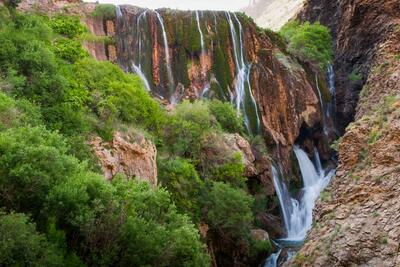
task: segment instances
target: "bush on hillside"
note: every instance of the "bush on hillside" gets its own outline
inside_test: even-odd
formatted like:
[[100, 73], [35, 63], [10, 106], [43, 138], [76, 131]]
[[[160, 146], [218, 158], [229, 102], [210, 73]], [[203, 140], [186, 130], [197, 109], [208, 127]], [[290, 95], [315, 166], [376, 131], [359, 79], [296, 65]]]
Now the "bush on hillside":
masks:
[[207, 103], [199, 101], [192, 103], [188, 101], [184, 101], [177, 106], [166, 124], [164, 131], [165, 142], [171, 152], [179, 156], [193, 158], [197, 158], [202, 145], [202, 139], [205, 133], [209, 132], [212, 126], [211, 118]]
[[49, 243], [45, 236], [37, 232], [35, 224], [31, 222], [26, 215], [19, 213], [12, 213], [8, 214], [0, 211], [0, 266], [64, 266], [64, 262], [62, 253], [57, 248], [54, 244]]
[[57, 33], [65, 36], [69, 38], [75, 38], [87, 31], [85, 27], [80, 22], [79, 18], [77, 17], [71, 16], [59, 15], [51, 19], [50, 24], [51, 28]]
[[238, 116], [238, 113], [232, 105], [228, 102], [224, 102], [217, 100], [213, 100], [209, 102], [209, 108], [211, 113], [216, 119], [224, 131], [231, 133], [243, 133], [244, 131], [243, 122], [243, 118], [240, 116]]
[[93, 17], [102, 18], [106, 20], [110, 20], [115, 18], [116, 14], [116, 9], [115, 5], [111, 4], [97, 4], [92, 14]]
[[332, 61], [333, 53], [332, 42], [332, 37], [328, 28], [318, 23], [312, 24], [308, 22], [301, 24], [297, 21], [292, 21], [283, 26], [279, 33], [285, 38], [288, 43], [288, 50], [301, 59], [309, 62], [323, 69]]
[[199, 222], [200, 218], [200, 198], [204, 185], [203, 181], [200, 178], [194, 166], [187, 160], [179, 158], [159, 160], [158, 164], [159, 168], [159, 175], [158, 177], [161, 184], [166, 187], [171, 194], [171, 197], [177, 206], [178, 210], [187, 214], [192, 217], [193, 221]]
[[246, 237], [249, 235], [253, 219], [251, 208], [254, 202], [253, 198], [241, 189], [235, 188], [228, 184], [221, 182], [213, 182], [210, 190], [208, 194], [206, 203], [207, 211], [206, 219], [208, 224], [216, 231], [223, 235], [227, 235], [232, 238], [236, 239]]

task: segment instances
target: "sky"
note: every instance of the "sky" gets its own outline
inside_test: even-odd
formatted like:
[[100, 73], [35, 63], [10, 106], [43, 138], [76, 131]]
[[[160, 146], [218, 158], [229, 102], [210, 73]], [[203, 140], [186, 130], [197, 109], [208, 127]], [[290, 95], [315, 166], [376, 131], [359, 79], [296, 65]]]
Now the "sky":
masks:
[[[167, 7], [176, 9], [187, 10], [225, 10], [236, 11], [243, 7], [247, 6], [249, 4], [249, 0], [98, 0], [98, 2], [103, 3], [112, 3], [118, 5], [127, 4], [154, 9], [158, 8]], [[84, 0], [89, 2], [93, 2], [96, 0]]]

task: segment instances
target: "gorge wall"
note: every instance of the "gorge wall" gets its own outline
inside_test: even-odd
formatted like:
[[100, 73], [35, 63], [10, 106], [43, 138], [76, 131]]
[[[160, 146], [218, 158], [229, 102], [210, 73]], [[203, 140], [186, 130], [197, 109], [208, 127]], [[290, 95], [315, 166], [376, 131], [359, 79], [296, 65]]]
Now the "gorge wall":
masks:
[[[285, 264], [290, 266], [400, 266], [400, 221], [399, 212], [400, 150], [399, 124], [400, 120], [400, 7], [398, 1], [332, 1], [310, 0], [300, 15], [301, 19], [318, 21], [330, 27], [335, 37], [335, 48], [336, 52], [335, 67], [337, 74], [338, 106], [339, 118], [343, 129], [354, 116], [355, 121], [348, 126], [339, 144], [339, 164], [336, 177], [316, 209], [315, 225], [305, 245], [292, 262]], [[356, 80], [348, 78], [354, 70], [362, 76]]]

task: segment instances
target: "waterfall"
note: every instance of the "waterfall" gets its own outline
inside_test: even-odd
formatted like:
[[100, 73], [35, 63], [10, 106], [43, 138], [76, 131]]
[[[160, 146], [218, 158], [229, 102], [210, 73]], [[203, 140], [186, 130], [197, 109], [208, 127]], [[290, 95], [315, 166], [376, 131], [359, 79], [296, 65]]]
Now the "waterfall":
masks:
[[198, 11], [194, 12], [196, 13], [196, 17], [198, 30], [200, 35], [201, 49], [201, 53], [204, 54], [205, 54], [205, 48], [203, 32], [202, 32], [200, 24], [199, 13]]
[[[167, 69], [168, 79], [169, 85], [172, 90], [174, 85], [172, 71], [170, 61], [169, 48], [167, 36], [165, 29], [163, 18], [161, 16], [157, 11], [154, 11], [160, 24], [162, 31], [164, 45], [165, 55], [166, 65]], [[172, 101], [172, 99], [171, 99], [171, 103], [176, 101]]]
[[[258, 108], [253, 95], [251, 87], [250, 78], [251, 64], [246, 64], [244, 58], [243, 36], [243, 32], [242, 25], [234, 12], [233, 15], [237, 24], [239, 29], [239, 34], [236, 30], [231, 15], [231, 13], [227, 12], [227, 19], [230, 27], [234, 58], [237, 73], [236, 74], [236, 78], [235, 91], [236, 95], [235, 100], [235, 104], [237, 111], [243, 113], [244, 120], [247, 131], [251, 134], [255, 134], [259, 133], [260, 129], [260, 120], [258, 112]], [[255, 119], [255, 130], [252, 126], [251, 115], [253, 115], [253, 119]], [[249, 115], [249, 108], [252, 113], [254, 114]]]
[[333, 120], [333, 127], [335, 130], [336, 120], [336, 94], [335, 79], [335, 75], [333, 67], [330, 63], [327, 70], [328, 83], [330, 94], [332, 99], [330, 103], [328, 103], [327, 114], [327, 116], [332, 118]]
[[[297, 146], [294, 146], [294, 151], [300, 168], [303, 184], [303, 186], [299, 200], [292, 196], [291, 196], [287, 187], [276, 167], [272, 166], [274, 184], [279, 201], [283, 217], [285, 229], [287, 233], [286, 237], [285, 237], [276, 241], [283, 246], [292, 246], [303, 242], [306, 237], [307, 232], [312, 228], [312, 214], [316, 201], [323, 190], [329, 183], [335, 172], [334, 170], [327, 172], [322, 168], [318, 152], [315, 148], [314, 153], [315, 166], [309, 158], [306, 152]], [[266, 263], [271, 263], [264, 266], [272, 267], [277, 265], [270, 265], [277, 260], [272, 261], [271, 257], [277, 257], [277, 254], [273, 254], [267, 259]]]
[[138, 66], [133, 63], [132, 62], [132, 67], [134, 72], [140, 77], [144, 84], [146, 89], [149, 91], [151, 90], [150, 87], [149, 83], [145, 75], [142, 71], [140, 66]]
[[315, 76], [316, 85], [319, 97], [319, 100], [321, 108], [323, 124], [323, 131], [326, 137], [329, 133], [327, 125], [327, 118], [324, 107], [324, 103], [323, 101], [321, 92], [319, 87], [318, 76], [316, 73]]
[[264, 265], [264, 267], [273, 267], [277, 266], [278, 260], [282, 250], [281, 249], [277, 252], [272, 254], [266, 261]]
[[122, 17], [122, 13], [121, 9], [119, 5], [117, 5], [116, 8], [116, 16], [117, 18]]
[[[146, 10], [139, 15], [136, 22], [137, 44], [138, 49], [137, 56], [137, 63], [132, 62], [132, 67], [134, 72], [140, 77], [148, 91], [152, 91], [151, 90], [150, 84], [147, 78], [142, 69], [142, 61], [143, 55], [142, 51], [143, 43], [143, 38], [142, 29], [143, 29], [145, 25], [141, 25], [142, 19], [144, 23], [147, 17], [147, 10]], [[146, 58], [144, 55], [144, 59], [147, 60]]]

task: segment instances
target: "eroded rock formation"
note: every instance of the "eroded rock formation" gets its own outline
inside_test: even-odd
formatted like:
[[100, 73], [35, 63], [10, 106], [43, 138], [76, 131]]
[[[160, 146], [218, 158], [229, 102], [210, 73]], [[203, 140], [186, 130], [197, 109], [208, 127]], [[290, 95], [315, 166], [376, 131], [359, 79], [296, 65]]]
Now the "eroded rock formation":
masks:
[[151, 141], [147, 140], [142, 136], [138, 134], [131, 135], [115, 132], [112, 140], [108, 142], [99, 137], [94, 138], [90, 143], [96, 155], [100, 160], [103, 172], [105, 177], [110, 180], [117, 174], [123, 174], [128, 178], [135, 178], [146, 181], [153, 185], [157, 185], [157, 166], [156, 161], [157, 151], [155, 146]]

